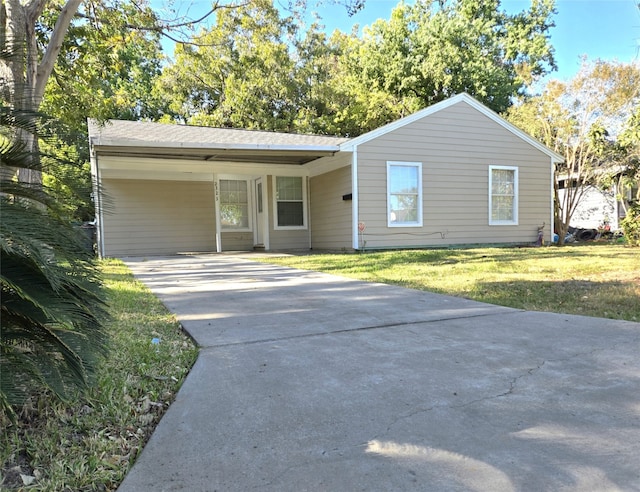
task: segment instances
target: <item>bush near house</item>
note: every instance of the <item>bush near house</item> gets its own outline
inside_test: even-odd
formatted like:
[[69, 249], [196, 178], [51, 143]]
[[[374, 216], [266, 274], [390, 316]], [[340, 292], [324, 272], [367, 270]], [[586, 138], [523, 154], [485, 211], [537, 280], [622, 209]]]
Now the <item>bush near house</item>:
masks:
[[640, 201], [628, 208], [625, 218], [621, 221], [620, 225], [624, 233], [627, 243], [632, 246], [640, 246]]

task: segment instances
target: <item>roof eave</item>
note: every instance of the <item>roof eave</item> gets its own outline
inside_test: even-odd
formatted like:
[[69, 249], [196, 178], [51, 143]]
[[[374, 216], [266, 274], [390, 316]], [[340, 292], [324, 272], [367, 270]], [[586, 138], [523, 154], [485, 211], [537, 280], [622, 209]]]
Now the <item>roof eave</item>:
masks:
[[340, 150], [340, 145], [293, 145], [259, 144], [223, 143], [178, 142], [143, 142], [135, 140], [103, 138], [98, 137], [91, 140], [94, 148], [98, 150], [102, 148], [117, 147], [134, 148], [181, 149], [214, 150], [220, 151], [229, 150], [271, 151], [281, 151], [288, 152], [292, 151], [305, 152], [311, 152], [334, 153]]

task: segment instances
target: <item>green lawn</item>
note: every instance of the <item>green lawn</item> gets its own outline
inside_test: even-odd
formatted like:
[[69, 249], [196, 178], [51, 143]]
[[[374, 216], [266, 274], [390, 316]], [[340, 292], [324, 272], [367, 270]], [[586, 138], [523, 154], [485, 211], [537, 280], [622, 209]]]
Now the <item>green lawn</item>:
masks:
[[520, 309], [566, 313], [635, 321], [640, 321], [640, 249], [618, 245], [592, 243], [588, 245], [575, 245], [564, 247], [407, 250], [348, 254], [321, 254], [265, 258], [263, 261], [304, 269], [315, 270], [370, 281], [380, 282], [456, 296]]
[[25, 483], [33, 482], [27, 490], [48, 491], [109, 491], [117, 488], [171, 402], [198, 355], [193, 343], [181, 330], [176, 320], [144, 285], [134, 279], [126, 266], [121, 261], [109, 260], [101, 263], [112, 321], [108, 327], [111, 343], [109, 355], [101, 364], [96, 385], [85, 395], [64, 403], [42, 394], [21, 410], [17, 425], [0, 416], [0, 490], [21, 490]]
[[[96, 386], [85, 395], [66, 403], [56, 401], [46, 394], [40, 395], [21, 411], [16, 425], [0, 415], [0, 489], [21, 490], [25, 480], [32, 483], [27, 490], [46, 491], [115, 490], [127, 472], [171, 402], [197, 356], [197, 348], [181, 330], [176, 320], [143, 284], [135, 280], [122, 262], [112, 260], [102, 262], [112, 321], [108, 327], [112, 342], [109, 356], [103, 362]], [[593, 244], [581, 246], [513, 249], [498, 248], [375, 252], [363, 254], [336, 254], [271, 257], [262, 261], [464, 297], [511, 307], [640, 321], [640, 248]]]

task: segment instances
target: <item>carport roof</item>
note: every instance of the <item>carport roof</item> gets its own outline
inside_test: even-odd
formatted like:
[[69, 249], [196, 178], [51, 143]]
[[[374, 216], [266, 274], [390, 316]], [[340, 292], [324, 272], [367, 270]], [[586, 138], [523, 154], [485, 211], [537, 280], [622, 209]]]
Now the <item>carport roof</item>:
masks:
[[90, 141], [95, 151], [103, 155], [113, 155], [215, 161], [248, 162], [303, 164], [324, 156], [331, 155], [339, 151], [339, 145], [350, 139], [340, 137], [220, 128], [166, 124], [151, 122], [108, 120], [102, 124], [89, 119], [89, 133]]

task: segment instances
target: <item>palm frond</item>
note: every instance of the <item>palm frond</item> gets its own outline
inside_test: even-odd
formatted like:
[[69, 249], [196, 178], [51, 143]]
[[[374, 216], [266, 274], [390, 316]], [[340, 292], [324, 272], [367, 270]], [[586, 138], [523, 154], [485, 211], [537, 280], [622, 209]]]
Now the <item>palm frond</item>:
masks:
[[[91, 252], [86, 249], [79, 234], [66, 215], [65, 208], [45, 186], [21, 182], [15, 178], [17, 169], [40, 170], [40, 153], [31, 153], [21, 139], [29, 134], [37, 137], [43, 118], [41, 114], [0, 105], [0, 250], [0, 291], [1, 295], [0, 318], [0, 408], [10, 415], [14, 412], [9, 406], [22, 404], [36, 389], [46, 387], [62, 398], [75, 389], [86, 387], [92, 380], [99, 359], [106, 353], [107, 343], [104, 327], [107, 316], [99, 277]], [[49, 172], [56, 173], [56, 160], [49, 159]]]
[[0, 105], [0, 125], [6, 129], [10, 129], [14, 131], [18, 129], [28, 132], [32, 134], [36, 134], [40, 124], [45, 117], [39, 112], [26, 109], [17, 109], [4, 105]]

